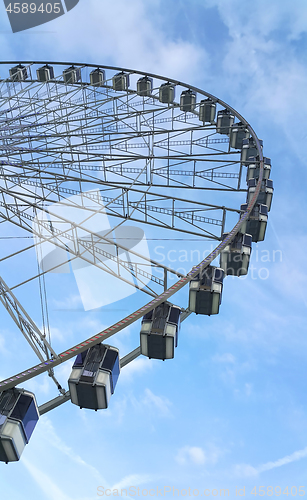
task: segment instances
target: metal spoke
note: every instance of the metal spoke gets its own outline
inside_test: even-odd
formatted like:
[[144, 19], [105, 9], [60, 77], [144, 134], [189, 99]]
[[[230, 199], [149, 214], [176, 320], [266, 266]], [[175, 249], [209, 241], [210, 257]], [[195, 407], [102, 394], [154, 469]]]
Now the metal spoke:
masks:
[[[6, 263], [25, 255], [26, 250], [50, 243], [67, 255], [67, 262], [81, 261], [150, 295], [150, 302], [92, 337], [57, 355], [13, 294], [12, 288], [21, 289], [63, 265], [57, 261], [46, 269], [29, 270], [30, 276], [24, 276], [10, 288], [0, 278], [0, 299], [41, 361], [38, 365], [0, 382], [0, 390], [5, 390], [47, 371], [56, 383], [53, 368], [129, 326], [185, 286], [217, 257], [240, 229], [253, 208], [260, 190], [264, 168], [262, 148], [256, 134], [244, 118], [224, 102], [208, 93], [177, 81], [128, 69], [100, 66], [108, 76], [98, 87], [91, 84], [87, 73], [98, 67], [90, 64], [73, 65], [81, 72], [76, 81], [64, 82], [63, 71], [70, 65], [63, 63], [54, 63], [55, 77], [43, 82], [36, 79], [36, 71], [44, 62], [24, 62], [28, 77], [8, 78], [0, 81], [0, 220], [14, 224], [21, 231], [31, 232], [35, 243], [22, 249], [14, 249], [0, 260]], [[215, 242], [217, 247], [185, 276], [137, 251], [112, 235], [131, 227], [150, 231], [154, 237], [173, 236], [175, 230], [187, 240], [190, 235]], [[225, 132], [215, 117], [205, 123], [201, 120], [203, 100], [208, 98], [220, 114], [225, 109], [244, 125], [244, 135], [255, 142], [254, 154], [259, 165], [259, 176], [253, 197], [249, 200], [245, 211], [240, 211], [240, 204], [245, 202], [247, 189], [243, 185], [245, 166], [250, 162], [242, 159], [242, 140], [233, 141], [232, 125]], [[70, 394], [58, 385], [62, 395], [42, 405], [39, 410], [42, 415], [70, 399]], [[118, 90], [113, 89], [113, 76], [121, 71], [130, 76], [131, 85]], [[161, 85], [171, 83], [176, 89], [177, 100], [162, 101], [160, 93]], [[148, 94], [141, 95], [135, 81], [145, 76], [153, 78], [153, 85]], [[106, 230], [93, 230], [88, 222], [103, 214], [109, 222]], [[186, 91], [199, 94], [193, 106], [184, 107], [181, 99]], [[133, 361], [140, 353], [139, 347], [121, 359], [121, 368]], [[78, 209], [85, 215], [79, 221], [71, 220], [70, 213]], [[178, 275], [179, 281], [168, 288], [168, 273]], [[1, 63], [3, 71], [9, 71], [15, 63]], [[190, 311], [182, 309], [182, 321], [189, 316]], [[227, 240], [221, 240], [225, 231], [229, 233]], [[45, 311], [47, 307], [47, 297], [45, 292]]]

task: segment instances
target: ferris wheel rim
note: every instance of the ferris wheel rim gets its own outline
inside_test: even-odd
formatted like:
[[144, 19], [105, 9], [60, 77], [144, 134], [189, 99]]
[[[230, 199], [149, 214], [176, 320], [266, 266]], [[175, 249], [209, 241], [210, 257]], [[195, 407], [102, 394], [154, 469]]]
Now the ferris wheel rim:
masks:
[[[211, 262], [215, 259], [236, 235], [252, 211], [260, 191], [264, 170], [264, 162], [262, 150], [260, 142], [255, 132], [249, 123], [236, 110], [220, 99], [198, 88], [173, 79], [160, 76], [152, 73], [119, 67], [91, 64], [59, 62], [35, 61], [1, 61], [0, 65], [5, 64], [54, 64], [63, 66], [70, 65], [81, 67], [108, 69], [116, 71], [126, 71], [132, 74], [140, 75], [144, 75], [173, 83], [195, 91], [211, 99], [233, 113], [247, 128], [255, 143], [259, 157], [259, 176], [254, 193], [247, 206], [246, 210], [241, 215], [239, 220], [228, 234], [226, 238], [217, 245], [198, 265], [194, 266], [186, 276], [181, 278], [177, 282], [162, 293], [143, 306], [116, 323], [84, 341], [60, 353], [57, 357], [43, 362], [33, 366], [33, 367], [0, 382], [0, 391], [4, 391], [22, 383], [38, 375], [47, 371], [52, 367], [59, 365], [91, 347], [99, 343], [117, 333], [127, 326], [132, 324], [154, 308], [171, 297], [179, 290], [185, 286], [202, 270], [209, 266]], [[31, 79], [27, 81], [31, 84]]]
[[[263, 156], [259, 140], [255, 132], [247, 120], [231, 106], [221, 99], [199, 88], [176, 79], [165, 77], [154, 73], [141, 71], [123, 67], [113, 66], [101, 64], [86, 63], [50, 61], [30, 61], [24, 60], [18, 61], [0, 61], [0, 65], [15, 64], [21, 64], [38, 65], [43, 64], [65, 66], [74, 66], [82, 68], [85, 67], [91, 68], [108, 69], [115, 71], [125, 71], [131, 74], [141, 75], [159, 79], [168, 82], [185, 87], [201, 94], [211, 99], [232, 112], [242, 123], [248, 127], [251, 134], [256, 143], [258, 149], [260, 160], [263, 159]], [[36, 78], [32, 81], [38, 81]], [[3, 79], [7, 81], [11, 79]]]

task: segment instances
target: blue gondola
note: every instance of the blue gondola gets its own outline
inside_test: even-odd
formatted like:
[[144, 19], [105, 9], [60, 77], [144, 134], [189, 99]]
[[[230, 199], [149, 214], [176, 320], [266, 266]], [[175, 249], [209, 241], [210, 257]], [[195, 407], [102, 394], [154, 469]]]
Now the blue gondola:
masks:
[[[229, 245], [227, 245], [220, 255], [220, 266], [224, 271], [226, 275], [241, 276], [247, 274], [248, 270], [251, 252], [252, 240], [252, 236], [248, 234], [237, 233]], [[229, 233], [224, 233], [222, 237], [224, 241]]]
[[27, 79], [28, 77], [28, 75], [26, 66], [20, 64], [14, 67], [9, 70], [10, 76], [14, 81], [23, 81]]
[[207, 122], [212, 124], [215, 123], [216, 107], [216, 103], [215, 103], [210, 99], [205, 99], [200, 101], [199, 108], [199, 120], [205, 123]]
[[100, 86], [104, 85], [105, 79], [105, 71], [99, 68], [97, 68], [91, 72], [90, 75], [90, 84], [93, 86]]
[[189, 309], [197, 314], [210, 315], [219, 313], [219, 307], [221, 302], [224, 274], [224, 270], [213, 266], [207, 266], [197, 277], [190, 281], [189, 298]]
[[[242, 233], [246, 233], [252, 235], [252, 242], [264, 241], [266, 231], [268, 216], [268, 209], [266, 205], [260, 204], [256, 204], [253, 208], [248, 220], [244, 222], [240, 230]], [[240, 206], [241, 211], [245, 212], [247, 208], [247, 203]]]
[[46, 82], [51, 80], [54, 79], [54, 70], [52, 66], [46, 64], [42, 67], [36, 70], [37, 76], [38, 81], [42, 82]]
[[109, 403], [110, 398], [113, 393], [120, 373], [119, 352], [117, 348], [103, 344], [98, 344], [78, 355], [73, 365], [71, 374], [68, 381], [72, 403], [84, 408], [97, 410], [107, 408]]
[[[268, 211], [270, 211], [274, 189], [273, 188], [273, 181], [270, 179], [262, 179], [260, 191], [256, 201], [257, 204], [262, 204], [267, 206]], [[247, 185], [248, 183], [247, 203], [249, 203], [253, 197], [255, 192], [258, 181], [257, 179], [249, 179]]]
[[196, 104], [196, 93], [190, 89], [182, 92], [180, 98], [180, 110], [186, 112], [192, 112], [195, 110]]
[[[259, 157], [258, 156], [256, 157], [250, 157], [247, 172], [247, 176], [246, 180], [253, 179], [258, 179], [259, 177], [260, 165], [259, 161]], [[264, 162], [264, 166], [263, 179], [269, 179], [271, 170], [271, 159], [264, 156], [263, 160]]]
[[149, 358], [160, 359], [164, 360], [174, 358], [174, 352], [178, 342], [178, 332], [180, 324], [180, 315], [181, 311], [180, 307], [164, 302], [145, 315], [142, 320], [140, 335], [140, 339], [141, 353]]
[[217, 133], [228, 135], [230, 134], [230, 129], [232, 126], [234, 122], [234, 116], [229, 110], [225, 109], [220, 111], [219, 111], [217, 115], [217, 124], [216, 129]]
[[120, 72], [113, 76], [112, 80], [113, 88], [116, 91], [124, 91], [128, 89], [130, 84], [130, 81], [129, 74], [122, 72]]
[[175, 85], [170, 83], [171, 82], [167, 82], [163, 84], [162, 83], [159, 89], [159, 100], [161, 103], [165, 103], [169, 104], [173, 103], [175, 96]]
[[137, 81], [137, 94], [141, 96], [150, 96], [152, 93], [153, 83], [153, 79], [146, 76], [144, 76]]
[[39, 412], [34, 394], [26, 390], [13, 388], [0, 393], [0, 461], [8, 463], [9, 462], [18, 461], [26, 445], [29, 441], [35, 427], [39, 419]]
[[81, 78], [81, 68], [77, 68], [74, 66], [72, 66], [63, 71], [63, 75], [64, 83], [67, 84], [73, 84], [78, 82]]

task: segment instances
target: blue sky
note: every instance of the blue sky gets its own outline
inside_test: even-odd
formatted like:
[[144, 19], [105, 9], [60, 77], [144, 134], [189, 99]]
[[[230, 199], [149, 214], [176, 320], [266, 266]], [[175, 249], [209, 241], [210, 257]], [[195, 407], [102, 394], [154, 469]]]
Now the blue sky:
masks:
[[[42, 417], [19, 463], [0, 466], [2, 498], [23, 499], [91, 500], [97, 498], [97, 488], [127, 488], [133, 486], [145, 489], [170, 486], [180, 490], [229, 489], [229, 498], [236, 498], [236, 489], [245, 487], [247, 499], [253, 487], [307, 487], [306, 335], [306, 273], [305, 258], [307, 242], [306, 211], [306, 160], [307, 8], [305, 0], [255, 0], [251, 6], [236, 0], [163, 0], [113, 0], [81, 0], [71, 12], [43, 26], [12, 35], [3, 5], [0, 26], [1, 59], [6, 60], [44, 60], [85, 62], [133, 68], [175, 78], [199, 87], [226, 101], [246, 118], [263, 141], [265, 155], [271, 158], [275, 192], [265, 242], [254, 245], [252, 259], [254, 274], [244, 279], [226, 279], [220, 315], [213, 317], [192, 316], [182, 325], [179, 344], [174, 360], [164, 363], [142, 357], [123, 369], [108, 411], [97, 412], [82, 411], [68, 403]], [[51, 277], [52, 334], [60, 350], [102, 329], [145, 300], [142, 294], [97, 312], [68, 314], [55, 309], [74, 305], [76, 291], [74, 283], [67, 276], [68, 297], [54, 295], [55, 283]], [[3, 310], [0, 331], [1, 379], [35, 362], [34, 356], [26, 349], [8, 316]], [[27, 383], [40, 403], [57, 395], [46, 375]], [[115, 342], [124, 354], [138, 345], [139, 324], [122, 331]], [[16, 281], [16, 272], [1, 263], [1, 273], [9, 283]], [[70, 366], [63, 365], [56, 371], [63, 382], [68, 378]], [[180, 292], [173, 302], [185, 305], [187, 292]], [[6, 226], [0, 228], [4, 237], [14, 233]], [[18, 243], [8, 240], [4, 252]], [[26, 306], [31, 310], [31, 297], [25, 297]], [[175, 266], [182, 267], [177, 250]], [[33, 309], [33, 315], [39, 324], [39, 312]], [[172, 242], [166, 242], [166, 252], [172, 248]], [[194, 263], [187, 260], [187, 271]]]

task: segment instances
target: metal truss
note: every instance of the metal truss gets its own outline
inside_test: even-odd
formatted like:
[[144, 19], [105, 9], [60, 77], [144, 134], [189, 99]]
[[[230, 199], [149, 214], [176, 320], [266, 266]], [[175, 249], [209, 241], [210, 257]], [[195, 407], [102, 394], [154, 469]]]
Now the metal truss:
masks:
[[[244, 125], [255, 142], [260, 168], [259, 180], [253, 197], [244, 213], [239, 210], [246, 190], [241, 187], [244, 172], [241, 151], [231, 147], [229, 134], [218, 134], [216, 121], [204, 123], [199, 120], [199, 101], [191, 111], [183, 111], [178, 101], [163, 103], [159, 101], [159, 88], [168, 79], [155, 75], [146, 75], [154, 78], [154, 85], [150, 95], [139, 95], [136, 90], [136, 80], [146, 74], [134, 70], [106, 67], [107, 77], [100, 86], [89, 85], [89, 72], [98, 66], [80, 64], [81, 79], [73, 83], [65, 84], [61, 73], [69, 64], [54, 63], [56, 71], [55, 79], [42, 83], [36, 79], [36, 69], [45, 63], [26, 62], [28, 77], [25, 81], [13, 81], [10, 77], [0, 82], [0, 218], [32, 233], [43, 242], [51, 242], [68, 253], [71, 260], [78, 258], [141, 289], [153, 297], [149, 303], [87, 340], [58, 355], [45, 350], [45, 344], [36, 330], [29, 329], [33, 322], [15, 301], [12, 291], [4, 283], [0, 291], [0, 299], [33, 348], [40, 354], [40, 364], [0, 383], [0, 389], [5, 390], [47, 371], [72, 358], [77, 354], [115, 334], [134, 322], [188, 284], [200, 269], [209, 265], [237, 233], [256, 202], [263, 174], [263, 157], [260, 143], [254, 131], [242, 116], [222, 101], [207, 93], [177, 81], [171, 81], [177, 92], [191, 90], [214, 102], [219, 110], [226, 108]], [[82, 209], [88, 212], [88, 218], [103, 210], [116, 227], [132, 222], [140, 227], [160, 231], [165, 230], [170, 234], [192, 235], [217, 242], [217, 247], [185, 276], [137, 253], [113, 240], [109, 234], [104, 235], [53, 211], [53, 204], [63, 203], [69, 209], [77, 196], [83, 199]], [[118, 91], [113, 90], [112, 77], [117, 71], [123, 71], [130, 75], [131, 87]], [[62, 395], [40, 407], [41, 415], [70, 399], [69, 392], [61, 390]], [[140, 353], [139, 347], [121, 359], [121, 368], [133, 361]], [[179, 281], [168, 288], [166, 275], [170, 272], [180, 277]], [[142, 262], [132, 262], [119, 256], [122, 251], [130, 252]], [[134, 281], [129, 281], [121, 275], [121, 271], [129, 271]], [[116, 252], [108, 252], [102, 244], [112, 244]], [[163, 287], [163, 291], [156, 292], [147, 282]], [[117, 271], [106, 264], [106, 260], [117, 264]], [[32, 276], [22, 284], [44, 274], [43, 268], [36, 276]], [[221, 241], [224, 230], [230, 232], [226, 241]], [[86, 205], [95, 199], [97, 210]], [[164, 273], [163, 279], [155, 273], [159, 267]], [[47, 214], [47, 220], [38, 218], [39, 212]], [[182, 320], [190, 314], [186, 309], [182, 314]], [[6, 70], [15, 63], [3, 63]], [[57, 222], [64, 223], [64, 229], [60, 231]], [[146, 264], [151, 267], [150, 273], [145, 270]], [[46, 355], [41, 353], [37, 339]], [[32, 227], [36, 220], [36, 230]]]
[[52, 357], [57, 358], [57, 355], [39, 329], [30, 317], [2, 278], [0, 276], [0, 300], [26, 339], [35, 353], [42, 362]]
[[[45, 335], [43, 335], [37, 326], [25, 310], [16, 297], [4, 281], [0, 276], [0, 301], [8, 312], [38, 358], [42, 362], [46, 362], [51, 359], [57, 359], [58, 357], [54, 350], [48, 342]], [[61, 393], [63, 390], [61, 386], [55, 377], [53, 368], [49, 368], [48, 373], [55, 383]]]
[[[151, 259], [149, 259], [122, 245], [104, 236], [89, 230], [87, 227], [73, 223], [65, 218], [53, 213], [49, 210], [48, 214], [52, 218], [48, 221], [41, 221], [34, 216], [16, 207], [16, 205], [10, 205], [0, 200], [0, 204], [5, 210], [0, 212], [0, 216], [4, 219], [17, 225], [36, 235], [41, 243], [49, 241], [56, 246], [65, 250], [75, 258], [80, 258], [89, 264], [93, 265], [143, 291], [153, 296], [158, 295], [146, 285], [141, 286], [124, 278], [120, 272], [120, 267], [129, 270], [133, 276], [141, 282], [143, 277], [153, 282], [166, 288], [167, 284], [167, 273], [172, 273], [179, 277], [183, 276], [181, 273]], [[124, 250], [147, 262], [139, 263], [123, 259], [119, 257], [119, 250]], [[98, 245], [105, 242], [113, 246], [116, 250], [115, 255], [103, 249]], [[103, 257], [118, 264], [117, 272], [113, 270], [104, 262]], [[66, 230], [62, 231], [54, 227], [55, 222], [62, 222], [70, 227]], [[162, 269], [165, 277], [161, 278], [154, 274], [156, 269]], [[34, 229], [32, 224], [35, 220], [39, 228], [38, 232]], [[147, 272], [143, 269], [146, 265], [151, 268], [152, 272]], [[87, 235], [78, 236], [78, 230]], [[35, 204], [30, 205], [35, 209], [39, 208]]]
[[[95, 194], [87, 193], [88, 186], [92, 184], [92, 180], [87, 183], [85, 179], [79, 180], [71, 175], [61, 176], [40, 174], [39, 178], [34, 179], [29, 176], [8, 174], [2, 165], [0, 169], [0, 178], [5, 182], [5, 190], [0, 188], [4, 196], [6, 194], [13, 197], [22, 193], [24, 203], [30, 206], [34, 197], [37, 203], [42, 205], [47, 202], [54, 203], [64, 199], [68, 196], [81, 195], [85, 198], [94, 199], [101, 207], [106, 209], [107, 215], [145, 224], [161, 227], [171, 230], [178, 231], [211, 239], [220, 239], [224, 231], [224, 226], [227, 212], [233, 212], [240, 213], [237, 209], [189, 200], [173, 196], [166, 196], [152, 190], [143, 191], [136, 188], [119, 187], [106, 181], [97, 181], [96, 186], [99, 190], [101, 202]], [[63, 187], [69, 183], [82, 184], [83, 190]], [[212, 226], [219, 226], [219, 231], [214, 233], [208, 228]], [[26, 185], [37, 188], [34, 196], [32, 189], [26, 189]], [[205, 215], [215, 214], [216, 217], [209, 217]]]

